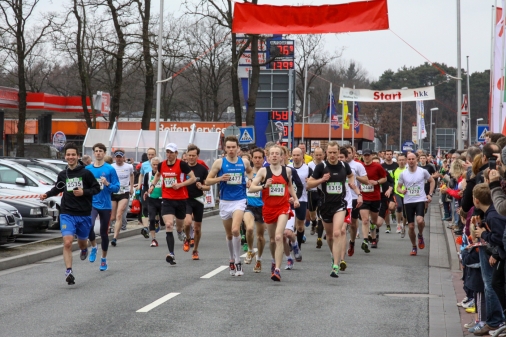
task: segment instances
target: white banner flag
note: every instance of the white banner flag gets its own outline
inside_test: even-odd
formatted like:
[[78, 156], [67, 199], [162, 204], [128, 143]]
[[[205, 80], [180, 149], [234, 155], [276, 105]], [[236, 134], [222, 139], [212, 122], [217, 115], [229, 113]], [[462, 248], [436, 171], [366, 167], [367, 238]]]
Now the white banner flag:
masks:
[[422, 101], [417, 101], [416, 103], [417, 117], [417, 121], [419, 136], [418, 138], [423, 139], [427, 138], [427, 134], [425, 126], [424, 115], [424, 102]]
[[490, 130], [495, 133], [502, 133], [503, 126], [506, 115], [506, 105], [505, 103], [501, 113], [503, 82], [504, 82], [503, 65], [502, 67], [504, 49], [503, 51], [504, 16], [502, 16], [495, 28], [495, 34], [494, 39], [495, 43], [494, 50], [494, 61], [492, 91], [493, 95], [492, 102], [492, 108], [490, 124]]
[[416, 88], [403, 90], [399, 89], [387, 90], [379, 90], [379, 91], [364, 89], [340, 88], [339, 100], [343, 100], [359, 102], [381, 102], [385, 103], [390, 102], [405, 102], [414, 101], [435, 100], [435, 90], [433, 85], [429, 87]]
[[464, 94], [463, 97], [461, 109], [462, 118], [461, 116], [462, 130], [462, 139], [467, 141], [468, 137], [468, 99], [467, 94]]

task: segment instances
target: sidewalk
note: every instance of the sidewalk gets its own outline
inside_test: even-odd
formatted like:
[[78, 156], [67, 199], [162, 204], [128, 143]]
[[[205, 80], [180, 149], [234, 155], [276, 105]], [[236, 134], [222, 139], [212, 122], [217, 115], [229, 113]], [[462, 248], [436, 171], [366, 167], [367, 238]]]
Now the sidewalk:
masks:
[[[429, 297], [429, 337], [453, 337], [464, 336], [463, 326], [457, 305], [457, 301], [456, 290], [458, 286], [458, 280], [460, 276], [458, 259], [457, 259], [455, 246], [452, 235], [441, 219], [441, 213], [439, 205], [435, 203], [430, 205], [430, 242], [429, 267], [429, 295], [437, 295]], [[462, 283], [460, 280], [460, 288], [462, 288]]]

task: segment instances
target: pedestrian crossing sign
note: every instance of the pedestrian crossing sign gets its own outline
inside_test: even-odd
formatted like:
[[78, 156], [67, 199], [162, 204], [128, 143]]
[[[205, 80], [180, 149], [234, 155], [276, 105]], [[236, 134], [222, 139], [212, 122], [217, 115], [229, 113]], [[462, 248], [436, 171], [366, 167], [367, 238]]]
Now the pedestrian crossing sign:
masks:
[[478, 143], [479, 142], [485, 142], [485, 135], [489, 130], [489, 125], [477, 125], [477, 132], [476, 134]]
[[255, 142], [255, 133], [254, 126], [247, 126], [245, 127], [239, 127], [240, 131], [239, 144], [241, 145], [254, 144]]

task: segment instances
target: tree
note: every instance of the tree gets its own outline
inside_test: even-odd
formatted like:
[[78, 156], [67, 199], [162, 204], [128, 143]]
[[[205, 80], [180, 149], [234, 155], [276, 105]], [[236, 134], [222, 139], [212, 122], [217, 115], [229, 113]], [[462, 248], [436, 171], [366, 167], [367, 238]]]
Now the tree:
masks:
[[[19, 92], [19, 105], [17, 141], [17, 156], [24, 156], [24, 138], [27, 104], [26, 99], [27, 95], [25, 65], [26, 58], [30, 56], [36, 46], [44, 42], [45, 38], [51, 31], [53, 24], [54, 14], [47, 14], [43, 19], [36, 22], [32, 22], [34, 11], [40, 0], [2, 0], [0, 3], [0, 36], [4, 37], [3, 42], [8, 42], [1, 45], [0, 49], [7, 51], [15, 62], [17, 70], [17, 77]], [[27, 31], [28, 27], [32, 27]]]

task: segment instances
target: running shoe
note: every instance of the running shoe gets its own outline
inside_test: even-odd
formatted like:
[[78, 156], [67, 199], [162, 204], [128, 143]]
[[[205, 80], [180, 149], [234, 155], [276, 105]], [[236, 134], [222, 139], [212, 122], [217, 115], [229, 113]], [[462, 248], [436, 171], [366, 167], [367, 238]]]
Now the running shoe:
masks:
[[235, 276], [235, 265], [233, 261], [232, 260], [229, 264], [229, 271], [231, 276]]
[[192, 260], [199, 260], [199, 255], [197, 251], [193, 251], [192, 256]]
[[244, 259], [245, 264], [251, 264], [253, 257], [254, 259], [255, 253], [253, 250], [252, 252], [248, 251], [246, 255], [245, 260]]
[[244, 243], [242, 247], [243, 251], [247, 252], [249, 248], [247, 243]]
[[321, 249], [322, 245], [322, 240], [321, 238], [317, 238], [316, 248], [319, 249]]
[[302, 241], [302, 243], [306, 243], [306, 237], [304, 234]]
[[242, 265], [241, 263], [237, 263], [236, 265], [235, 263], [235, 270], [236, 268], [235, 277], [244, 275], [243, 268], [242, 270]]
[[387, 225], [386, 228], [385, 233], [390, 233], [391, 232], [391, 228], [390, 225]]
[[293, 259], [289, 258], [287, 260], [287, 265], [285, 266], [285, 270], [292, 270], [293, 268], [294, 263]]
[[195, 242], [194, 238], [191, 238], [190, 241], [190, 247], [193, 248], [195, 243]]
[[377, 248], [377, 240], [373, 239], [371, 243], [371, 248]]
[[256, 273], [260, 273], [262, 268], [262, 264], [261, 261], [259, 261], [257, 260], [255, 265], [253, 269], [254, 272]]
[[247, 244], [247, 241], [245, 235], [241, 235], [241, 243], [243, 246], [246, 242]]
[[504, 330], [498, 334], [496, 334], [498, 329], [502, 327], [500, 324], [499, 328], [492, 330], [491, 330], [488, 332], [490, 336], [505, 337], [506, 337], [506, 331]]
[[108, 265], [107, 264], [106, 258], [101, 258], [101, 263], [99, 269], [101, 271], [106, 271], [108, 269]]
[[275, 262], [272, 262], [271, 265], [271, 273], [274, 273], [274, 271], [276, 268]]
[[68, 284], [69, 285], [74, 285], [75, 283], [75, 278], [72, 273], [72, 270], [67, 270], [65, 273], [66, 280], [65, 278], [65, 280]]
[[420, 249], [424, 249], [425, 247], [425, 245], [423, 235], [418, 234], [418, 248]]
[[272, 273], [271, 278], [271, 280], [275, 281], [279, 281], [278, 282], [281, 280], [280, 271], [280, 270], [276, 268]]
[[117, 245], [117, 239], [115, 238], [113, 238], [110, 243], [111, 243], [112, 246], [116, 247]]
[[156, 239], [153, 239], [150, 245], [150, 247], [158, 247], [158, 243]]
[[158, 221], [156, 222], [155, 223], [155, 233], [158, 233], [160, 229], [160, 225]]
[[[462, 307], [464, 303], [469, 302], [467, 301], [471, 300], [470, 298], [466, 297], [462, 300], [463, 301], [457, 303], [457, 306]], [[474, 322], [473, 327], [475, 323], [476, 324], [474, 321], [473, 321]]]
[[92, 247], [91, 250], [89, 257], [89, 262], [93, 262], [92, 263], [96, 261], [97, 252], [98, 250], [98, 246], [96, 247]]
[[354, 250], [355, 242], [353, 242], [349, 241], [349, 247], [347, 252], [350, 257], [354, 255]]
[[399, 234], [402, 232], [401, 225], [397, 225], [396, 233]]
[[335, 265], [333, 265], [330, 275], [330, 276], [334, 278], [338, 278], [339, 266]]
[[484, 326], [485, 322], [479, 322], [477, 323], [472, 327], [468, 329], [468, 333], [469, 332], [474, 334], [475, 331], [479, 330]]
[[475, 301], [474, 299], [470, 299], [470, 300], [464, 303], [463, 303], [462, 307], [466, 309], [470, 307], [476, 306], [475, 305]]
[[401, 225], [401, 238], [404, 238], [405, 236], [405, 226], [403, 225]]
[[478, 322], [474, 320], [471, 321], [471, 322], [464, 324], [464, 328], [469, 329], [477, 325]]
[[412, 256], [416, 256], [417, 254], [417, 247], [415, 246], [411, 248], [413, 249], [412, 250], [410, 254]]
[[149, 238], [149, 231], [147, 227], [145, 227], [141, 229], [141, 235], [145, 237], [143, 238]]
[[368, 242], [364, 240], [361, 246], [361, 249], [364, 250], [365, 253], [370, 253], [369, 246]]
[[300, 248], [299, 248], [297, 244], [296, 246], [291, 246], [293, 247], [293, 251], [294, 253], [295, 259], [297, 262], [301, 262], [302, 261], [302, 257]]
[[376, 225], [371, 223], [370, 224], [370, 230], [371, 232], [376, 229]]
[[83, 249], [85, 250], [81, 250], [80, 255], [80, 259], [84, 261], [88, 256], [88, 249]]
[[310, 226], [311, 222], [308, 220], [305, 221], [305, 226], [306, 228]]
[[347, 263], [343, 260], [342, 259], [339, 266], [340, 270], [345, 271], [347, 267]]
[[316, 226], [312, 225], [311, 226], [310, 235], [314, 235], [316, 232]]
[[184, 252], [188, 252], [190, 249], [190, 244], [188, 239], [185, 239], [184, 243], [183, 244], [183, 250]]
[[166, 262], [168, 262], [172, 267], [172, 265], [176, 265], [175, 256], [173, 254], [169, 253], [166, 257]]
[[186, 235], [182, 230], [181, 232], [177, 232], [178, 237], [179, 241], [185, 241], [186, 239]]
[[372, 242], [372, 237], [371, 232], [369, 232], [368, 237], [368, 241], [371, 242]]

